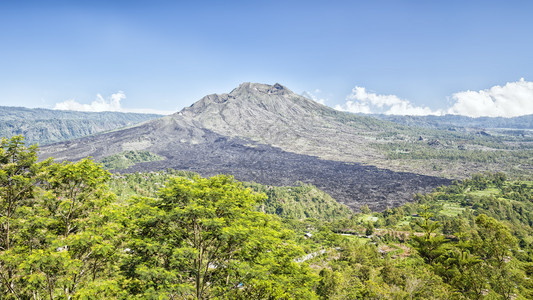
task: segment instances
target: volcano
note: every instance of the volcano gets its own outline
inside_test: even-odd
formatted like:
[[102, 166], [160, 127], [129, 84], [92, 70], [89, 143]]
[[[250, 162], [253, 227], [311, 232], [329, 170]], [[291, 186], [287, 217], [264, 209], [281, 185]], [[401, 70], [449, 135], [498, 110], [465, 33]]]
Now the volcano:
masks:
[[197, 172], [201, 175], [231, 174], [238, 180], [256, 182], [269, 185], [293, 185], [298, 182], [310, 183], [328, 193], [337, 200], [355, 210], [366, 204], [373, 210], [379, 210], [400, 205], [412, 199], [413, 194], [427, 192], [438, 186], [450, 183], [447, 179], [405, 172], [397, 172], [361, 163], [363, 156], [366, 161], [382, 158], [369, 144], [364, 133], [384, 131], [390, 123], [368, 117], [358, 116], [334, 110], [297, 94], [279, 84], [244, 83], [228, 94], [213, 94], [204, 97], [192, 105], [174, 114], [129, 128], [45, 146], [40, 149], [40, 159], [51, 157], [61, 160], [75, 161], [90, 156], [97, 160], [128, 150], [145, 151], [162, 156], [163, 160], [138, 163], [120, 172], [155, 171], [170, 168]]

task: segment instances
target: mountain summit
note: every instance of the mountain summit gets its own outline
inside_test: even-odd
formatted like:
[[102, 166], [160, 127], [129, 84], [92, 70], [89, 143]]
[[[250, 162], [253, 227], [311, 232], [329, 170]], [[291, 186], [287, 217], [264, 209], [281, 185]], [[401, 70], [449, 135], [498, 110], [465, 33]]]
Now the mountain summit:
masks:
[[292, 185], [299, 181], [312, 184], [330, 194], [337, 200], [355, 209], [365, 204], [374, 209], [383, 209], [387, 206], [396, 206], [411, 199], [413, 193], [427, 191], [448, 181], [444, 179], [407, 173], [400, 173], [356, 163], [363, 157], [377, 157], [376, 151], [370, 147], [362, 132], [372, 130], [379, 130], [382, 121], [339, 112], [296, 94], [280, 84], [270, 85], [254, 83], [244, 83], [227, 94], [205, 96], [197, 102], [177, 113], [133, 127], [43, 147], [40, 154], [41, 159], [52, 156], [60, 160], [77, 160], [91, 155], [97, 160], [126, 151], [146, 151], [163, 158], [162, 160], [139, 163], [123, 171], [127, 172], [160, 170], [170, 168], [194, 171], [204, 176], [210, 176], [222, 173], [234, 175], [238, 180], [251, 181], [273, 185]]
[[273, 85], [269, 85], [256, 83], [244, 83], [228, 94], [213, 94], [204, 97], [190, 107], [186, 108], [181, 111], [182, 115], [190, 116], [197, 119], [207, 119], [214, 114], [219, 114], [223, 117], [229, 117], [233, 119], [232, 113], [238, 112], [245, 117], [253, 117], [258, 116], [259, 111], [264, 117], [283, 116], [291, 116], [306, 115], [311, 111], [324, 109], [326, 107], [304, 97], [296, 94], [287, 88], [277, 83]]
[[205, 128], [222, 135], [234, 137], [244, 137], [260, 143], [277, 146], [286, 151], [302, 154], [317, 156], [324, 159], [355, 162], [362, 162], [361, 158], [365, 157], [374, 160], [381, 156], [368, 147], [368, 141], [361, 133], [369, 130], [380, 131], [379, 123], [386, 123], [372, 119], [373, 128], [368, 127], [370, 118], [340, 112], [297, 94], [277, 83], [273, 85], [254, 83], [244, 83], [228, 94], [213, 94], [204, 97], [189, 107], [174, 115], [174, 117], [182, 117], [199, 122]]

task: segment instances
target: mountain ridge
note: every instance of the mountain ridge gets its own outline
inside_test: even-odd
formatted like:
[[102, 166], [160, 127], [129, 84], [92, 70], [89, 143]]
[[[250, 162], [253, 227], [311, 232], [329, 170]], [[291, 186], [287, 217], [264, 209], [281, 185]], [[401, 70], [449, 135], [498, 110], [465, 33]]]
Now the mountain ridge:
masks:
[[47, 144], [67, 140], [134, 125], [150, 120], [161, 117], [161, 115], [114, 112], [86, 112], [55, 110], [40, 108], [32, 108], [0, 106], [0, 136], [9, 138], [15, 135], [24, 135], [28, 144], [40, 143], [41, 144]]
[[380, 119], [406, 125], [433, 128], [445, 128], [450, 127], [454, 128], [458, 127], [483, 129], [487, 128], [496, 129], [512, 129], [516, 130], [533, 129], [533, 114], [513, 117], [473, 117], [458, 115], [450, 115], [450, 114], [439, 116], [427, 115], [429, 116], [409, 116], [395, 115], [371, 114], [370, 116]]

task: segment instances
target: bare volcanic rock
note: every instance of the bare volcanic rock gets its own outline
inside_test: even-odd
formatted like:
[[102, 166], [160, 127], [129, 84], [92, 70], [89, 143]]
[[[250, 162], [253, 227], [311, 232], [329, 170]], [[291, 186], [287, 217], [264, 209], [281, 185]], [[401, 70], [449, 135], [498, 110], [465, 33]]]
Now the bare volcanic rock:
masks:
[[[160, 170], [170, 168], [195, 171], [206, 177], [221, 173], [234, 175], [238, 180], [255, 182], [272, 185], [292, 185], [299, 181], [312, 184], [330, 194], [338, 201], [356, 210], [364, 204], [376, 210], [399, 205], [412, 199], [412, 194], [428, 191], [440, 185], [449, 183], [447, 179], [392, 171], [356, 163], [325, 159], [290, 151], [292, 147], [324, 147], [320, 151], [357, 144], [361, 148], [365, 148], [349, 138], [358, 139], [357, 129], [334, 119], [335, 113], [319, 104], [295, 94], [278, 84], [272, 86], [246, 83], [228, 94], [206, 96], [190, 107], [176, 114], [125, 129], [47, 146], [41, 148], [40, 159], [52, 156], [60, 160], [77, 160], [89, 156], [99, 159], [128, 150], [143, 150], [162, 156], [165, 160], [139, 163], [125, 170], [127, 172]], [[278, 147], [276, 143], [286, 145], [291, 141], [291, 147]], [[335, 141], [335, 145], [322, 145], [329, 141]], [[339, 152], [353, 153], [353, 149], [343, 151]]]
[[229, 136], [245, 137], [258, 142], [276, 146], [290, 152], [316, 156], [325, 159], [352, 162], [357, 162], [377, 160], [384, 160], [384, 156], [367, 146], [371, 143], [366, 137], [366, 132], [383, 130], [386, 123], [373, 118], [355, 115], [337, 111], [295, 93], [280, 84], [269, 85], [256, 83], [244, 83], [228, 94], [215, 94], [206, 96], [187, 108], [176, 114], [198, 121], [206, 128], [222, 135]]
[[280, 149], [266, 145], [250, 143], [245, 144], [241, 139], [220, 137], [212, 143], [205, 143], [179, 148], [179, 152], [169, 151], [163, 154], [170, 158], [166, 161], [162, 161], [141, 163], [129, 168], [125, 172], [131, 172], [171, 168], [197, 172], [204, 176], [211, 176], [222, 173], [234, 175], [240, 181], [252, 181], [264, 184], [282, 186], [294, 185], [299, 181], [312, 184], [329, 194], [338, 201], [356, 210], [362, 205], [367, 204], [372, 210], [384, 210], [387, 206], [395, 207], [411, 200], [415, 193], [428, 192], [435, 187], [445, 184], [450, 184], [449, 180], [440, 178], [407, 173], [396, 172], [371, 166], [320, 159], [315, 157], [287, 152]]

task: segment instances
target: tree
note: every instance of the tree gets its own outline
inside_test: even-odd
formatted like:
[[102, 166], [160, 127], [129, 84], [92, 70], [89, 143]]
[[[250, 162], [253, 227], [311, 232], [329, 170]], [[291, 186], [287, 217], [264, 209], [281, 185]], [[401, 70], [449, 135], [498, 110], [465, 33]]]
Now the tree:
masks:
[[372, 213], [372, 212], [368, 206], [369, 205], [364, 204], [366, 205], [361, 206], [361, 213], [365, 214], [369, 214]]
[[423, 205], [424, 212], [420, 214], [423, 219], [423, 222], [418, 221], [417, 225], [424, 230], [424, 236], [413, 236], [412, 239], [416, 243], [415, 247], [421, 257], [423, 257], [427, 263], [432, 264], [446, 252], [444, 245], [448, 242], [442, 235], [432, 235], [440, 226], [439, 222], [433, 221], [430, 219], [433, 215], [428, 212], [428, 207]]
[[510, 253], [509, 249], [516, 245], [516, 240], [505, 225], [493, 218], [489, 217], [484, 214], [480, 214], [475, 220], [477, 227], [479, 236], [481, 240], [478, 246], [478, 253], [485, 259], [489, 260], [498, 265], [503, 264], [505, 259]]
[[371, 236], [374, 232], [374, 225], [372, 221], [368, 221], [365, 225], [365, 235], [367, 236]]
[[339, 272], [333, 271], [327, 268], [325, 268], [320, 271], [320, 280], [317, 289], [317, 294], [323, 299], [331, 299], [341, 290], [343, 282], [342, 281], [342, 277]]
[[17, 265], [22, 261], [19, 254], [24, 253], [24, 239], [21, 238], [20, 234], [23, 230], [25, 217], [28, 212], [28, 207], [32, 205], [34, 194], [35, 185], [40, 174], [41, 167], [49, 163], [49, 160], [41, 163], [36, 163], [37, 159], [37, 145], [26, 147], [22, 136], [15, 136], [10, 139], [2, 138], [0, 142], [0, 293], [18, 298], [21, 292], [19, 289], [23, 286]]
[[[51, 164], [46, 170], [47, 174], [42, 183], [43, 193], [42, 198], [38, 204], [41, 208], [41, 212], [46, 218], [46, 228], [49, 235], [47, 245], [39, 252], [31, 253], [27, 268], [31, 274], [42, 274], [41, 278], [45, 279], [41, 283], [50, 295], [63, 295], [68, 298], [77, 295], [80, 289], [89, 289], [93, 286], [98, 286], [98, 289], [112, 289], [117, 283], [114, 277], [108, 272], [114, 273], [109, 265], [120, 256], [119, 248], [122, 236], [120, 222], [122, 218], [118, 208], [113, 203], [116, 198], [114, 194], [110, 193], [107, 183], [110, 178], [110, 173], [87, 157], [76, 163], [67, 162]], [[34, 282], [38, 282], [37, 277]]]
[[113, 221], [120, 221], [120, 212], [109, 204], [115, 199], [113, 194], [109, 193], [106, 183], [109, 178], [109, 173], [88, 159], [75, 163], [52, 163], [51, 159], [37, 164], [37, 146], [25, 147], [23, 137], [17, 136], [9, 140], [2, 138], [0, 150], [0, 292], [3, 299], [34, 299], [63, 297], [68, 298], [84, 294], [113, 296], [116, 292], [116, 276], [110, 262], [117, 259], [117, 247], [120, 242], [120, 225]]
[[21, 136], [16, 136], [11, 139], [2, 138], [0, 145], [0, 217], [1, 222], [0, 249], [4, 251], [9, 251], [14, 243], [12, 236], [16, 229], [11, 226], [13, 221], [16, 217], [19, 208], [24, 205], [32, 198], [38, 170], [36, 163], [37, 157], [36, 153], [37, 149], [35, 145], [28, 147], [24, 147], [24, 138]]
[[477, 245], [477, 252], [486, 261], [489, 280], [490, 284], [494, 291], [505, 299], [510, 299], [512, 295], [516, 290], [515, 286], [520, 284], [525, 275], [518, 267], [512, 267], [516, 264], [511, 255], [510, 249], [516, 247], [516, 240], [505, 225], [493, 218], [481, 214], [474, 220], [477, 227], [480, 240]]
[[130, 209], [132, 242], [130, 246], [132, 255], [123, 267], [128, 279], [129, 292], [147, 297], [162, 297], [171, 298], [192, 296], [199, 299], [204, 299], [217, 295], [222, 295], [233, 298], [255, 298], [259, 295], [277, 297], [297, 298], [314, 297], [309, 287], [314, 278], [304, 265], [298, 265], [293, 259], [303, 255], [303, 251], [291, 242], [291, 232], [283, 228], [278, 221], [254, 209], [264, 200], [264, 195], [253, 193], [250, 189], [245, 189], [231, 177], [221, 175], [206, 179], [197, 176], [191, 179], [185, 178], [174, 178], [160, 192], [158, 198], [138, 198]]
[[453, 245], [440, 265], [435, 266], [436, 272], [444, 278], [447, 283], [449, 283], [464, 295], [470, 298], [480, 298], [485, 287], [486, 278], [483, 273], [486, 271], [482, 262], [483, 262], [478, 256], [471, 254], [472, 247], [472, 243], [466, 238], [464, 233], [456, 233], [458, 240]]
[[83, 227], [86, 219], [91, 213], [110, 203], [113, 198], [109, 193], [107, 183], [110, 178], [110, 173], [104, 170], [102, 166], [95, 164], [91, 159], [87, 158], [75, 163], [66, 162], [59, 164], [52, 164], [48, 169], [48, 174], [45, 188], [50, 194], [47, 202], [48, 208], [53, 214], [53, 216], [57, 221], [56, 227], [57, 233], [65, 237], [72, 233], [78, 232], [81, 226]]

